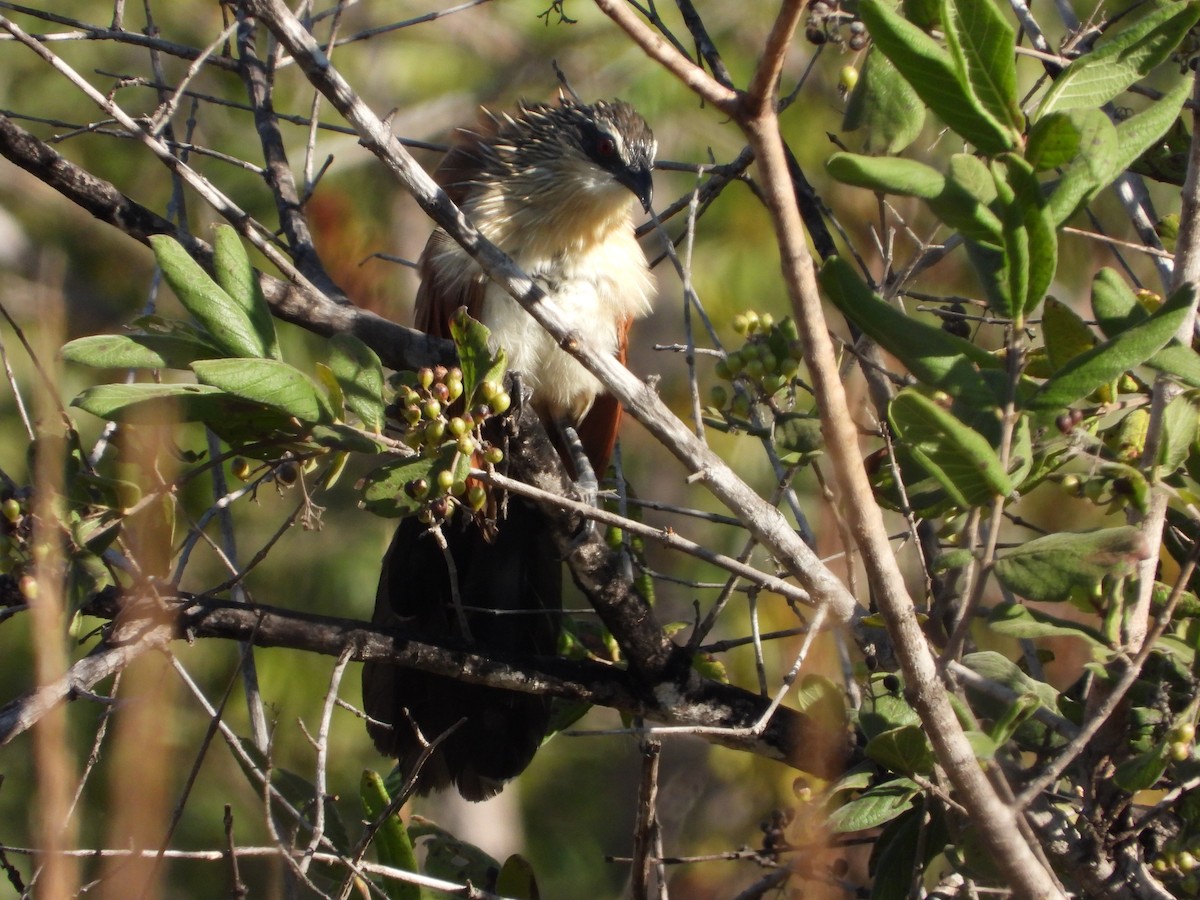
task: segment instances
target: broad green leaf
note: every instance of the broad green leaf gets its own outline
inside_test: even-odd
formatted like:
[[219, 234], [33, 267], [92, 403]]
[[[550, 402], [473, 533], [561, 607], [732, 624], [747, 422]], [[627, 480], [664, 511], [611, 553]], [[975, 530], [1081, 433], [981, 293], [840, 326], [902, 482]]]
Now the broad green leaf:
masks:
[[1122, 789], [1130, 793], [1146, 790], [1154, 786], [1166, 770], [1167, 764], [1166, 745], [1158, 744], [1119, 764], [1113, 774], [1113, 780]]
[[905, 18], [910, 22], [925, 31], [940, 29], [941, 23], [941, 0], [902, 0], [901, 6]]
[[981, 370], [999, 371], [1002, 363], [986, 351], [963, 339], [920, 321], [894, 308], [871, 290], [846, 261], [838, 257], [830, 257], [822, 267], [818, 279], [828, 299], [866, 334], [903, 363], [918, 381], [981, 407], [994, 405], [996, 401], [993, 391], [981, 375]]
[[516, 900], [537, 900], [540, 896], [533, 868], [529, 861], [518, 854], [513, 854], [506, 859], [498, 875], [493, 889], [496, 894]]
[[159, 265], [167, 281], [183, 305], [213, 338], [217, 345], [230, 356], [252, 358], [266, 357], [267, 352], [260, 335], [243, 307], [235, 301], [194, 261], [177, 241], [167, 235], [153, 235], [149, 239]]
[[[1114, 129], [1109, 117], [1097, 108], [1055, 112], [1038, 120], [1031, 128], [1024, 157], [1036, 171], [1045, 171], [1067, 166], [1072, 163], [1083, 153], [1094, 153], [1096, 146], [1094, 134], [1099, 130]], [[1107, 160], [1096, 169], [1107, 168]]]
[[358, 453], [372, 454], [383, 452], [389, 449], [388, 444], [373, 439], [363, 432], [342, 423], [334, 423], [327, 425], [314, 425], [309, 432], [309, 439], [316, 445]]
[[1159, 452], [1160, 477], [1166, 477], [1183, 466], [1191, 447], [1197, 436], [1198, 415], [1200, 415], [1200, 398], [1194, 390], [1176, 396], [1169, 402], [1164, 411]]
[[[470, 470], [470, 460], [468, 456], [458, 453], [456, 443], [448, 442], [435, 455], [388, 462], [365, 475], [360, 483], [363, 508], [383, 517], [402, 517], [417, 513], [426, 500], [437, 496], [434, 472], [450, 468], [456, 481], [465, 480]], [[409, 484], [424, 479], [430, 486], [428, 494], [420, 498], [412, 497], [406, 488]]]
[[[225, 441], [248, 455], [257, 456], [262, 454], [248, 446], [265, 441], [294, 440], [299, 437], [290, 417], [278, 411], [235, 397], [208, 385], [184, 384], [109, 384], [86, 389], [72, 404], [104, 419], [162, 422], [203, 422]], [[266, 454], [278, 457], [279, 447], [266, 448]]]
[[[962, 664], [984, 678], [1007, 687], [1016, 694], [1036, 696], [1043, 706], [1054, 711], [1058, 704], [1058, 692], [1050, 685], [1032, 678], [1006, 657], [994, 651], [980, 651], [964, 655]], [[968, 686], [966, 690], [974, 695], [973, 689]]]
[[475, 404], [475, 393], [479, 386], [486, 381], [501, 382], [506, 370], [506, 353], [502, 347], [493, 352], [490, 345], [490, 331], [481, 323], [471, 318], [462, 306], [451, 319], [450, 332], [458, 352], [463, 378], [463, 396], [469, 401], [468, 406]]
[[920, 726], [920, 717], [902, 696], [884, 694], [876, 697], [858, 711], [858, 724], [865, 737], [870, 740], [886, 731], [909, 725]]
[[1049, 121], [1063, 114], [1079, 131], [1079, 146], [1073, 160], [1068, 163], [1047, 201], [1047, 214], [1056, 226], [1064, 222], [1083, 204], [1094, 198], [1100, 190], [1109, 185], [1121, 171], [1113, 169], [1113, 163], [1120, 151], [1120, 141], [1117, 130], [1104, 112], [1092, 109], [1053, 114], [1035, 124], [1034, 131], [1038, 129], [1042, 121]]
[[925, 107], [908, 82], [900, 75], [888, 58], [872, 46], [868, 52], [856, 85], [848, 101], [842, 125], [843, 131], [865, 130], [864, 151], [890, 155], [899, 153], [907, 147], [920, 135], [925, 119]]
[[1180, 112], [1194, 85], [1193, 77], [1180, 77], [1175, 85], [1160, 98], [1152, 102], [1141, 112], [1123, 120], [1116, 125], [1116, 137], [1115, 150], [1110, 160], [1110, 181], [1114, 179], [1165, 136], [1179, 119]]
[[889, 407], [889, 419], [899, 439], [957, 503], [963, 506], [978, 506], [988, 504], [997, 497], [1008, 497], [1012, 492], [1013, 486], [990, 443], [977, 432], [966, 426], [947, 410], [915, 389], [903, 389], [892, 401]]
[[1050, 637], [1072, 637], [1084, 640], [1103, 653], [1109, 649], [1102, 636], [1098, 631], [1080, 623], [1053, 616], [1040, 610], [1033, 609], [1017, 603], [1002, 603], [993, 609], [989, 617], [989, 627], [996, 633], [1019, 639], [1032, 639]]
[[833, 833], [845, 833], [862, 831], [878, 827], [901, 815], [912, 806], [912, 800], [920, 794], [920, 787], [910, 779], [901, 777], [871, 788], [859, 797], [834, 810], [828, 818], [827, 825]]
[[928, 775], [932, 773], [936, 762], [934, 751], [922, 727], [917, 725], [907, 725], [884, 732], [869, 740], [864, 750], [865, 755], [893, 773], [905, 775]]
[[365, 427], [378, 433], [382, 431], [385, 419], [383, 391], [384, 381], [381, 362], [373, 350], [356, 337], [347, 333], [340, 333], [331, 339], [330, 366], [341, 388], [347, 404], [361, 419]]
[[1081, 534], [1061, 533], [1047, 535], [1006, 551], [995, 563], [994, 572], [1003, 585], [1016, 594], [1028, 600], [1054, 602], [1066, 600], [1073, 591], [1094, 592], [1106, 577], [1119, 577], [1130, 574], [1141, 560], [1146, 559], [1151, 551], [1141, 530], [1130, 525]]
[[832, 154], [825, 165], [833, 177], [844, 183], [886, 194], [917, 197], [928, 200], [937, 197], [945, 189], [945, 179], [943, 175], [928, 165], [912, 160], [893, 157], [874, 157], [857, 154], [840, 152]]
[[1147, 14], [1113, 35], [1107, 37], [1091, 52], [1073, 61], [1058, 77], [1044, 98], [1036, 115], [1038, 119], [1054, 111], [1102, 106], [1165, 61], [1190, 29], [1200, 18], [1200, 5], [1193, 3], [1170, 3]]
[[1111, 338], [1148, 319], [1150, 315], [1149, 311], [1142, 306], [1124, 278], [1111, 268], [1103, 267], [1094, 275], [1092, 286], [1092, 308], [1098, 327], [1106, 337]]
[[1015, 58], [1015, 31], [1003, 17], [993, 0], [942, 0], [942, 21], [949, 50], [958, 67], [965, 75], [972, 92], [982, 106], [1000, 123], [1017, 132], [1023, 131], [1024, 122], [1018, 106]]
[[277, 360], [267, 359], [219, 359], [193, 362], [192, 369], [201, 383], [216, 387], [233, 396], [265, 406], [305, 423], [329, 422], [333, 416], [327, 400], [314, 381], [298, 369]]
[[1171, 341], [1188, 314], [1192, 301], [1192, 289], [1187, 285], [1172, 295], [1164, 305], [1144, 321], [1071, 360], [1029, 398], [1025, 408], [1040, 411], [1060, 411], [1126, 372], [1146, 362]]
[[97, 368], [146, 369], [174, 368], [185, 369], [195, 360], [220, 357], [224, 355], [221, 350], [206, 342], [180, 334], [128, 334], [124, 335], [97, 335], [79, 338], [68, 343], [61, 350], [62, 358], [68, 361]]
[[1003, 239], [1001, 221], [989, 207], [997, 195], [994, 179], [988, 167], [975, 155], [959, 153], [950, 158], [943, 191], [936, 197], [929, 200], [928, 205], [939, 218], [971, 240], [998, 247]]
[[990, 114], [967, 84], [965, 74], [957, 70], [952, 55], [916, 26], [908, 22], [881, 0], [863, 0], [858, 9], [876, 45], [892, 62], [928, 107], [954, 131], [985, 154], [992, 155], [1011, 149], [1016, 145], [1016, 133]]
[[1045, 304], [1042, 317], [1042, 327], [1044, 342], [1050, 363], [1055, 369], [1059, 369], [1072, 359], [1091, 349], [1097, 342], [1096, 336], [1080, 316], [1063, 303], [1054, 298], [1048, 298]]
[[228, 399], [220, 389], [206, 385], [137, 383], [133, 384], [110, 384], [94, 386], [85, 390], [72, 401], [72, 405], [104, 419], [120, 419], [146, 404], [160, 405], [165, 403], [164, 410], [174, 407], [173, 421], [200, 421], [208, 414], [220, 411], [222, 403]]
[[[397, 810], [387, 817], [380, 825], [375, 833], [373, 842], [379, 863], [391, 868], [417, 873], [419, 869], [412, 841]], [[392, 801], [378, 773], [368, 769], [363, 772], [360, 787], [360, 798], [367, 820], [374, 823], [384, 812]], [[395, 878], [383, 876], [380, 881], [389, 900], [421, 900], [422, 892], [418, 885]]]
[[240, 305], [257, 335], [260, 343], [269, 358], [282, 359], [273, 318], [263, 295], [257, 275], [237, 232], [230, 225], [217, 225], [214, 243], [214, 271], [215, 279], [233, 301]]

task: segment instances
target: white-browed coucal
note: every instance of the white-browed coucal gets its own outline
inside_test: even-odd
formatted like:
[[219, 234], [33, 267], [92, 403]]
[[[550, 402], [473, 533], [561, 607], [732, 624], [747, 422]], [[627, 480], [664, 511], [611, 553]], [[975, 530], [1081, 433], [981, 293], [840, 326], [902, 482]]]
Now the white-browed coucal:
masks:
[[[624, 360], [630, 323], [650, 311], [654, 283], [633, 229], [634, 199], [649, 211], [656, 141], [645, 121], [629, 104], [618, 100], [587, 105], [563, 98], [558, 105], [522, 104], [515, 115], [489, 115], [480, 130], [466, 133], [438, 170], [438, 181], [486, 238], [508, 254], [530, 275], [593, 348]], [[423, 750], [413, 726], [429, 741], [454, 728], [422, 767], [416, 788], [422, 793], [454, 785], [467, 799], [485, 799], [526, 767], [546, 733], [550, 714], [549, 698], [457, 682], [452, 679], [380, 663], [368, 663], [363, 672], [364, 705], [369, 716], [380, 723], [367, 726], [379, 750], [411, 769]], [[594, 470], [602, 475], [615, 442], [621, 406], [503, 289], [489, 281], [466, 251], [439, 229], [431, 235], [419, 264], [421, 282], [416, 303], [416, 327], [449, 338], [449, 319], [461, 306], [485, 324], [530, 393], [531, 403], [553, 436], [568, 426], [575, 429]], [[511, 496], [493, 534], [454, 520], [443, 526], [474, 653], [499, 653], [511, 659], [555, 653], [560, 630], [562, 570], [545, 517], [533, 505]], [[402, 520], [386, 556], [377, 594], [374, 623], [402, 626], [415, 637], [435, 642], [464, 644], [444, 553], [415, 518]]]

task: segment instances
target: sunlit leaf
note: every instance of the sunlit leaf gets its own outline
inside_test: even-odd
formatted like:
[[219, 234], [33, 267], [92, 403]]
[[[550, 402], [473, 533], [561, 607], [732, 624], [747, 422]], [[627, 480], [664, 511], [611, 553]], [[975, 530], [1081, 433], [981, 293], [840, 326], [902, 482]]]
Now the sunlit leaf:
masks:
[[216, 227], [214, 245], [214, 273], [216, 281], [231, 299], [243, 309], [268, 357], [277, 359], [281, 358], [273, 317], [263, 295], [258, 278], [239, 235], [230, 225], [222, 224]]
[[162, 234], [150, 236], [149, 240], [164, 276], [179, 300], [212, 337], [218, 346], [231, 356], [237, 357], [260, 358], [268, 355], [260, 334], [244, 308], [230, 297], [173, 238]]

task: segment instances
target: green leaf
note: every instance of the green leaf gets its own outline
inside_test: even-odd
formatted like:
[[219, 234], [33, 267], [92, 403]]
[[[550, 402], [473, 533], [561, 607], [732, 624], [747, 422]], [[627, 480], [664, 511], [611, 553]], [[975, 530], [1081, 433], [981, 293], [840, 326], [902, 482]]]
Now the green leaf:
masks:
[[213, 338], [217, 345], [229, 355], [239, 357], [260, 358], [268, 354], [257, 330], [243, 307], [235, 301], [194, 261], [177, 241], [167, 235], [152, 235], [149, 240], [164, 276], [180, 301]]
[[277, 411], [305, 423], [329, 422], [334, 417], [327, 400], [314, 381], [298, 369], [277, 360], [267, 359], [218, 359], [193, 362], [192, 368], [200, 382], [220, 389], [226, 393]]
[[1003, 294], [1009, 306], [1000, 313], [1020, 321], [1041, 302], [1056, 270], [1057, 258], [1057, 244], [1055, 231], [1045, 214], [1045, 202], [1040, 186], [1027, 162], [1016, 155], [1006, 155], [993, 169], [1001, 194], [1011, 192], [1011, 199], [1003, 205], [1001, 216], [1003, 231], [1005, 265], [1001, 271], [1008, 276]]
[[878, 827], [896, 818], [912, 807], [912, 800], [920, 794], [920, 787], [909, 778], [898, 778], [872, 788], [857, 798], [834, 810], [829, 817], [827, 824], [833, 833], [845, 833], [862, 831]]
[[1024, 157], [1036, 171], [1045, 171], [1067, 166], [1076, 160], [1080, 154], [1094, 152], [1094, 132], [1105, 129], [1113, 130], [1112, 122], [1098, 108], [1055, 112], [1038, 120], [1031, 128]]
[[1193, 77], [1179, 77], [1175, 85], [1161, 97], [1151, 103], [1141, 112], [1119, 122], [1116, 126], [1115, 151], [1110, 160], [1110, 181], [1114, 179], [1163, 138], [1178, 120], [1184, 103], [1189, 97], [1194, 84]]
[[906, 725], [882, 733], [869, 740], [864, 750], [865, 755], [893, 773], [905, 775], [931, 775], [937, 761], [931, 744], [920, 725]]
[[[1018, 639], [1032, 639], [1050, 637], [1071, 637], [1084, 640], [1098, 650], [1104, 652], [1110, 649], [1101, 634], [1096, 630], [1080, 623], [1054, 616], [1039, 610], [1030, 608], [1018, 603], [1002, 603], [995, 607], [989, 616], [989, 627], [997, 633]], [[1089, 586], [1094, 582], [1084, 581], [1084, 585]]]
[[359, 416], [365, 427], [378, 433], [382, 431], [385, 421], [385, 408], [383, 394], [384, 380], [381, 362], [373, 350], [355, 336], [342, 332], [331, 339], [330, 366], [341, 388], [348, 406]]
[[858, 711], [858, 724], [865, 737], [869, 740], [887, 731], [900, 727], [911, 725], [917, 726], [921, 724], [919, 716], [903, 697], [890, 694], [883, 694], [874, 698], [873, 702]]
[[[456, 442], [448, 442], [434, 455], [388, 462], [365, 475], [361, 482], [362, 506], [376, 515], [387, 517], [402, 517], [417, 513], [426, 500], [437, 496], [434, 485], [434, 472], [450, 468], [456, 481], [465, 480], [470, 470], [470, 458], [458, 452]], [[426, 498], [416, 499], [407, 494], [406, 485], [422, 478], [432, 486]]]
[[514, 854], [508, 857], [500, 870], [493, 888], [494, 893], [516, 900], [538, 900], [540, 895], [532, 865], [523, 857], [518, 854]]
[[[1121, 173], [1112, 166], [1120, 151], [1120, 140], [1117, 129], [1103, 112], [1093, 108], [1054, 114], [1036, 123], [1033, 130], [1037, 132], [1042, 122], [1057, 121], [1059, 116], [1064, 116], [1078, 131], [1078, 149], [1051, 193], [1047, 203], [1047, 214], [1056, 226], [1066, 221], [1084, 203], [1089, 202]], [[1046, 148], [1045, 152], [1053, 157], [1053, 148]], [[1052, 124], [1045, 127], [1055, 128]]]
[[[963, 665], [985, 678], [1007, 687], [1017, 695], [1035, 695], [1045, 707], [1051, 710], [1056, 710], [1059, 695], [1050, 685], [1032, 678], [1006, 657], [994, 651], [980, 651], [964, 655], [962, 661]], [[968, 692], [974, 694], [974, 690], [968, 686]]]
[[994, 722], [989, 735], [996, 746], [1002, 746], [1012, 739], [1018, 728], [1042, 705], [1037, 696], [1031, 693], [1027, 693], [1019, 696], [1010, 706], [1006, 708], [1001, 717]]
[[1134, 793], [1152, 788], [1159, 780], [1166, 770], [1168, 760], [1165, 745], [1159, 744], [1119, 764], [1113, 774], [1113, 781], [1123, 790]]
[[129, 334], [125, 335], [98, 335], [79, 338], [64, 345], [60, 353], [64, 360], [97, 368], [140, 369], [160, 369], [164, 368], [185, 369], [195, 360], [224, 356], [221, 350], [202, 340], [179, 334]]
[[966, 237], [974, 241], [993, 246], [999, 246], [1004, 238], [1002, 222], [989, 206], [996, 198], [995, 182], [988, 168], [977, 156], [959, 153], [951, 156], [945, 182], [945, 187], [940, 195], [927, 201], [930, 208], [946, 225], [959, 231]]
[[933, 476], [956, 502], [965, 507], [985, 505], [998, 497], [1008, 497], [1014, 488], [990, 443], [977, 432], [969, 428], [936, 402], [915, 389], [903, 389], [892, 401], [889, 407], [889, 419], [898, 436], [929, 474]]
[[1192, 3], [1170, 3], [1147, 14], [1113, 36], [1107, 36], [1102, 43], [1091, 52], [1073, 61], [1058, 77], [1044, 98], [1036, 115], [1039, 119], [1053, 111], [1102, 106], [1165, 61], [1191, 27], [1200, 19], [1200, 5]]
[[1050, 363], [1055, 369], [1059, 369], [1072, 359], [1091, 349], [1097, 342], [1096, 336], [1079, 315], [1066, 305], [1054, 298], [1048, 298], [1045, 304], [1042, 317], [1042, 328], [1045, 346]]
[[[388, 867], [416, 873], [419, 869], [412, 841], [397, 810], [385, 819], [375, 833], [373, 842], [379, 863]], [[363, 772], [360, 787], [360, 797], [367, 820], [373, 822], [384, 813], [391, 801], [383, 780], [377, 772], [368, 769]], [[389, 900], [420, 900], [422, 892], [418, 885], [395, 878], [385, 876], [380, 879]]]
[[1029, 398], [1025, 405], [1030, 410], [1059, 412], [1101, 386], [1114, 380], [1124, 373], [1146, 362], [1171, 341], [1189, 313], [1193, 296], [1191, 287], [1186, 285], [1174, 293], [1162, 307], [1143, 321], [1071, 360]]
[[167, 421], [202, 421], [206, 413], [218, 411], [226, 396], [219, 389], [205, 385], [185, 384], [159, 384], [139, 383], [98, 385], [85, 390], [72, 401], [72, 405], [104, 419], [118, 420], [126, 417], [147, 404], [173, 410], [175, 414]]
[[1167, 405], [1164, 411], [1158, 461], [1160, 468], [1159, 477], [1166, 477], [1183, 466], [1197, 436], [1198, 416], [1200, 412], [1200, 399], [1194, 390], [1176, 396]]
[[1099, 328], [1105, 336], [1111, 338], [1148, 319], [1151, 314], [1138, 301], [1136, 296], [1122, 277], [1111, 268], [1103, 267], [1094, 275], [1092, 287], [1092, 309]]
[[916, 26], [906, 21], [881, 0], [863, 0], [858, 9], [876, 46], [888, 57], [928, 107], [954, 131], [985, 154], [992, 155], [1012, 149], [1016, 145], [1017, 135], [989, 113], [968, 85], [965, 74], [959, 71], [952, 56]]
[[452, 317], [450, 324], [450, 334], [456, 345], [463, 374], [463, 397], [468, 399], [467, 406], [473, 406], [477, 401], [475, 394], [480, 385], [487, 381], [500, 383], [506, 371], [507, 361], [505, 350], [499, 347], [493, 354], [490, 344], [490, 331], [481, 323], [467, 315], [465, 307], [461, 307]]
[[994, 573], [1003, 585], [1017, 595], [1033, 601], [1057, 602], [1068, 599], [1072, 591], [1095, 592], [1106, 577], [1119, 578], [1132, 573], [1138, 562], [1147, 558], [1151, 552], [1141, 530], [1131, 525], [1081, 534], [1063, 533], [1047, 535], [1006, 551], [995, 563]]
[[228, 224], [217, 225], [214, 243], [214, 273], [216, 282], [244, 311], [268, 357], [276, 359], [282, 359], [272, 315], [263, 295], [257, 275], [237, 232]]
[[942, 0], [942, 20], [949, 50], [960, 71], [964, 73], [973, 94], [995, 120], [1016, 132], [1023, 130], [1024, 122], [1018, 106], [1015, 58], [1015, 31], [1003, 17], [993, 0]]
[[842, 125], [843, 130], [848, 132], [863, 128], [866, 132], [864, 151], [895, 155], [907, 147], [920, 135], [925, 119], [925, 107], [908, 82], [900, 75], [887, 57], [872, 47], [868, 52], [856, 85], [848, 101]]
[[986, 351], [963, 339], [920, 321], [894, 308], [871, 290], [847, 262], [839, 257], [830, 257], [822, 266], [819, 276], [820, 284], [829, 300], [868, 336], [903, 363], [918, 381], [981, 408], [993, 406], [997, 402], [993, 391], [981, 374], [981, 370], [1000, 371], [1001, 362]]
[[839, 152], [831, 155], [826, 164], [827, 169], [834, 178], [847, 184], [872, 190], [878, 193], [934, 199], [945, 189], [945, 177], [932, 167], [916, 161], [894, 157], [874, 157], [857, 154]]

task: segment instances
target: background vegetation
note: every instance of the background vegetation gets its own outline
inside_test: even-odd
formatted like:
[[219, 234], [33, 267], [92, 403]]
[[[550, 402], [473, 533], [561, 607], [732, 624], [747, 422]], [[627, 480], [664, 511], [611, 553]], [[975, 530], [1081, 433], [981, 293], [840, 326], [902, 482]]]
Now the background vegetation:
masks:
[[[1196, 408], [1194, 203], [1187, 187], [1192, 4], [1148, 3], [1076, 12], [969, 1], [694, 6], [609, 3], [335, 4], [300, 11], [364, 110], [351, 109], [306, 55], [277, 3], [74, 4], [70, 14], [0, 2], [0, 170], [0, 330], [10, 389], [0, 394], [5, 579], [1, 596], [0, 863], [17, 893], [192, 896], [414, 894], [392, 869], [351, 879], [336, 856], [406, 867], [405, 840], [416, 839], [425, 876], [527, 896], [530, 874], [473, 857], [466, 840], [500, 860], [522, 853], [543, 896], [951, 896], [986, 889], [1026, 896], [1195, 896], [1195, 595]], [[658, 261], [658, 311], [636, 331], [629, 367], [663, 402], [606, 375], [632, 414], [614, 475], [625, 545], [572, 558], [578, 642], [573, 664], [492, 674], [597, 705], [544, 748], [527, 774], [488, 805], [419, 799], [375, 833], [385, 800], [362, 770], [383, 769], [358, 718], [357, 661], [394, 648], [362, 630], [392, 523], [359, 508], [359, 482], [397, 452], [371, 425], [389, 396], [360, 373], [448, 361], [452, 352], [403, 333], [416, 283], [408, 266], [447, 209], [372, 125], [372, 109], [430, 170], [453, 126], [559, 89], [554, 66], [584, 99], [621, 96], [645, 114], [660, 141], [655, 201], [664, 223], [645, 226], [644, 246]], [[187, 254], [213, 268], [244, 307], [261, 301], [233, 289], [245, 245], [278, 321], [230, 338], [222, 327], [239, 316], [204, 279], [184, 288]], [[129, 381], [208, 384], [224, 405], [139, 406], [108, 387]], [[273, 329], [288, 369], [321, 380], [311, 407], [246, 387], [269, 369]], [[218, 360], [133, 358], [191, 313]], [[512, 464], [542, 485], [562, 475], [532, 451]], [[74, 339], [132, 328], [153, 336], [103, 345]], [[454, 668], [463, 660], [448, 651], [416, 664]], [[625, 607], [598, 596], [605, 570]], [[495, 278], [520, 279], [484, 253]], [[648, 626], [628, 612], [653, 602]], [[616, 660], [615, 676], [587, 663]]]

